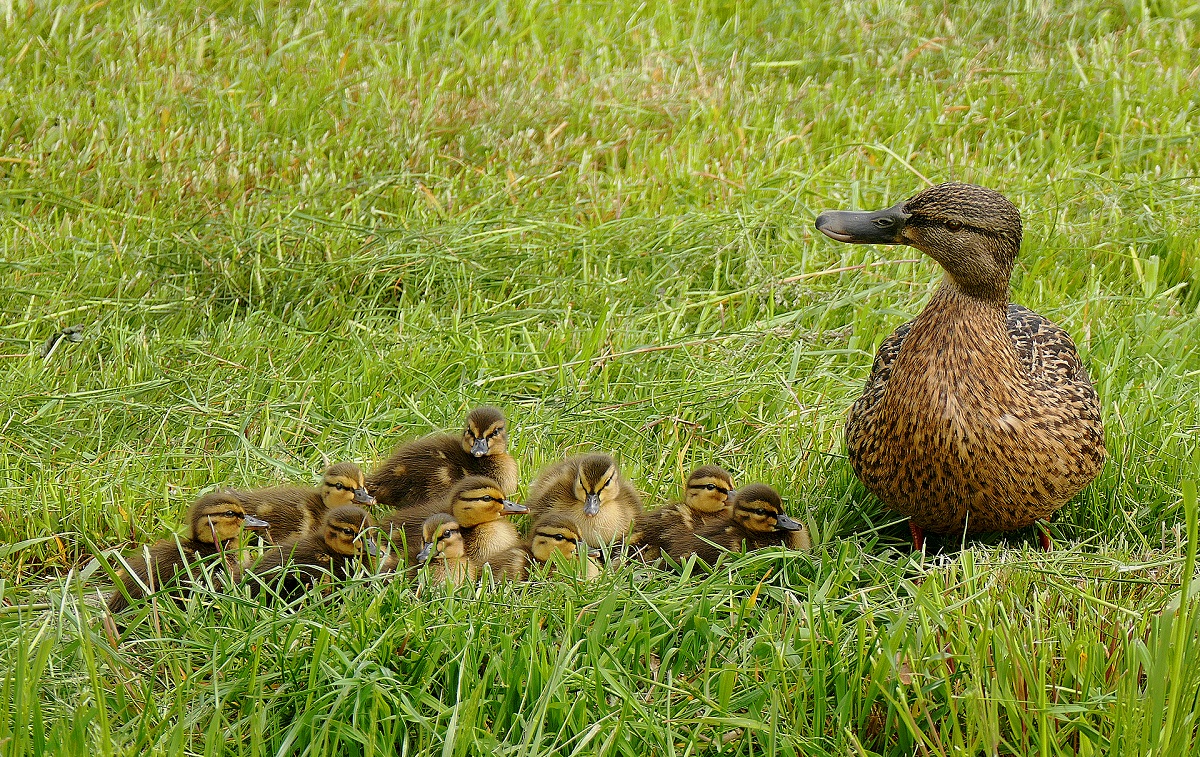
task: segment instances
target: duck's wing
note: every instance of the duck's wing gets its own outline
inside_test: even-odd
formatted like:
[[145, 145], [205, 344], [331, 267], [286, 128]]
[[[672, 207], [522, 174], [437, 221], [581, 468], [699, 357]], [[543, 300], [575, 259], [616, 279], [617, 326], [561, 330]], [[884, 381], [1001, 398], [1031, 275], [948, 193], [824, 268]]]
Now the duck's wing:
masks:
[[1086, 388], [1091, 394], [1095, 394], [1090, 379], [1073, 341], [1066, 331], [1048, 319], [1021, 305], [1009, 304], [1007, 311], [1007, 328], [1016, 348], [1021, 363], [1033, 381], [1041, 386], [1060, 386], [1064, 384], [1076, 384]]
[[894, 363], [901, 350], [902, 345], [911, 328], [913, 321], [909, 321], [896, 328], [880, 345], [876, 354], [871, 371], [860, 397], [852, 407], [846, 429], [847, 439], [851, 438], [852, 432], [857, 420], [867, 413], [883, 395], [889, 381]]

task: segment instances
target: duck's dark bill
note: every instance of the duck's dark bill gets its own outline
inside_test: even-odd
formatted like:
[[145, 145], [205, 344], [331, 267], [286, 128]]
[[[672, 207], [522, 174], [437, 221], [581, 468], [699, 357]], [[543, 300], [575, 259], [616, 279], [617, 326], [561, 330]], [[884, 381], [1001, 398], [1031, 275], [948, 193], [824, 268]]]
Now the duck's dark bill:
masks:
[[791, 518], [785, 514], [781, 513], [777, 516], [776, 528], [780, 530], [797, 531], [802, 528], [801, 524]]
[[859, 211], [826, 211], [819, 215], [815, 224], [817, 229], [830, 238], [842, 242], [864, 244], [901, 244], [901, 232], [910, 215], [904, 211], [904, 203], [900, 203], [889, 208], [873, 212]]

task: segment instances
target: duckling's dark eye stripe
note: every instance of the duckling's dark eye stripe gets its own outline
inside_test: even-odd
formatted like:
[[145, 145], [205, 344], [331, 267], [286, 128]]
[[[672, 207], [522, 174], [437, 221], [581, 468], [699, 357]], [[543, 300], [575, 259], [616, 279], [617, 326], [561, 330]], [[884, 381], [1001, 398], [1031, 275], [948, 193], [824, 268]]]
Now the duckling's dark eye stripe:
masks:
[[491, 495], [482, 495], [477, 497], [467, 497], [465, 496], [461, 498], [463, 501], [476, 502], [482, 501], [487, 502], [494, 502], [499, 500]]

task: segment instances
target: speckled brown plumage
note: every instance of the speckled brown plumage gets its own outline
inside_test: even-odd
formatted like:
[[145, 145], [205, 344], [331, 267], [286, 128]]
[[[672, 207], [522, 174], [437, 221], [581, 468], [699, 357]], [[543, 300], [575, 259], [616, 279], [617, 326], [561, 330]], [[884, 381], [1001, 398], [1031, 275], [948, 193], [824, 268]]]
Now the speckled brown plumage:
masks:
[[[622, 475], [616, 462], [611, 456], [603, 454], [586, 454], [567, 459], [544, 468], [530, 487], [530, 495], [526, 503], [533, 518], [538, 519], [552, 512], [564, 515], [574, 520], [580, 528], [580, 535], [589, 545], [596, 546], [611, 544], [624, 537], [643, 508], [640, 496], [632, 484]], [[596, 512], [588, 514], [588, 501], [596, 502]]]
[[636, 557], [648, 562], [658, 559], [664, 551], [678, 560], [691, 543], [691, 537], [698, 531], [709, 528], [715, 523], [726, 523], [733, 512], [730, 497], [734, 494], [732, 478], [728, 472], [716, 465], [704, 465], [692, 472], [684, 486], [684, 502], [669, 504], [636, 517], [632, 535], [627, 543], [635, 548]]
[[480, 407], [469, 413], [464, 431], [459, 434], [435, 434], [403, 444], [383, 463], [367, 477], [367, 489], [385, 507], [399, 509], [422, 505], [431, 501], [443, 499], [454, 483], [469, 475], [485, 476], [496, 481], [507, 495], [515, 494], [518, 484], [518, 467], [514, 458], [507, 452], [508, 438], [507, 422], [502, 412], [495, 407]]
[[[899, 206], [873, 214], [827, 213], [817, 227], [839, 241], [909, 244], [932, 256], [947, 272], [942, 284], [916, 319], [899, 327], [881, 344], [862, 395], [851, 409], [845, 428], [850, 464], [867, 488], [892, 508], [908, 516], [917, 528], [940, 533], [1018, 530], [1051, 515], [1095, 478], [1106, 459], [1099, 400], [1070, 336], [1052, 322], [1022, 306], [1008, 303], [1010, 276], [1022, 235], [1018, 210], [996, 192], [967, 184], [936, 185]], [[889, 217], [894, 239], [883, 240], [860, 220], [878, 225]]]

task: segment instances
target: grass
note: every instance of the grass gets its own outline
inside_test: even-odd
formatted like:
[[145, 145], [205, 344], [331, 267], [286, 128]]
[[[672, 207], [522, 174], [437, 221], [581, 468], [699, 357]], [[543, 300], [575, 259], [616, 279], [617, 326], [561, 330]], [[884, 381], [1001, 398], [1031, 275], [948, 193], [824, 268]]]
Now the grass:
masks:
[[[1195, 479], [1200, 473], [1200, 157], [1200, 11], [1186, 2], [763, 3], [497, 2], [177, 3], [0, 1], [0, 594], [0, 748], [7, 754], [425, 754], [1182, 755], [1196, 750], [1200, 615], [1187, 581], [1195, 569]], [[161, 606], [116, 650], [100, 632], [94, 553], [160, 539], [197, 495], [215, 486], [311, 480], [328, 459], [377, 460], [399, 439], [458, 424], [479, 401], [507, 408], [525, 477], [568, 451], [612, 450], [653, 501], [673, 496], [690, 466], [716, 460], [744, 481], [772, 482], [816, 536], [814, 555], [753, 554], [704, 577], [622, 569], [591, 585], [563, 580], [434, 596], [401, 584], [356, 586], [286, 614], [234, 593]], [[907, 250], [834, 245], [811, 230], [820, 209], [886, 206], [919, 190], [924, 178], [968, 180], [1002, 189], [1023, 211], [1027, 232], [1012, 295], [1074, 334], [1103, 400], [1110, 461], [1099, 479], [1055, 517], [1056, 552], [1037, 554], [1030, 534], [979, 541], [939, 561], [906, 554], [903, 526], [858, 485], [845, 459], [840, 426], [884, 334], [919, 311], [938, 279], [936, 266]], [[78, 323], [84, 337], [40, 354], [48, 337]]]

